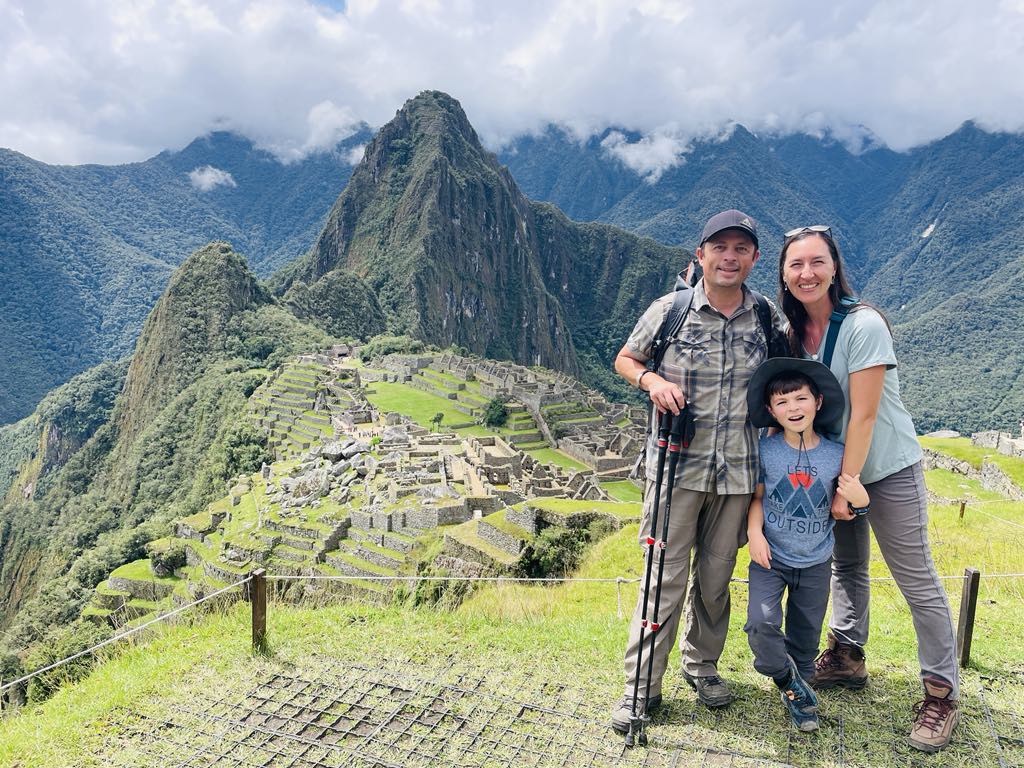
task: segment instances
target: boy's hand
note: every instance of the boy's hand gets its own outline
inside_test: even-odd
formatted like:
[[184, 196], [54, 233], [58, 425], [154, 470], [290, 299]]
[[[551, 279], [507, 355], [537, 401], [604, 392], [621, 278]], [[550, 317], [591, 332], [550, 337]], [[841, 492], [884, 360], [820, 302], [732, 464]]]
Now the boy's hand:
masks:
[[846, 498], [837, 490], [833, 497], [831, 509], [831, 513], [833, 518], [838, 521], [846, 521], [854, 519], [855, 515], [849, 510], [849, 504]]
[[838, 491], [845, 499], [849, 503], [856, 507], [864, 507], [869, 505], [870, 498], [866, 490], [859, 480], [860, 474], [852, 475], [844, 473], [838, 477]]
[[771, 554], [769, 545], [765, 537], [761, 531], [748, 532], [748, 547], [751, 559], [765, 569], [770, 569]]

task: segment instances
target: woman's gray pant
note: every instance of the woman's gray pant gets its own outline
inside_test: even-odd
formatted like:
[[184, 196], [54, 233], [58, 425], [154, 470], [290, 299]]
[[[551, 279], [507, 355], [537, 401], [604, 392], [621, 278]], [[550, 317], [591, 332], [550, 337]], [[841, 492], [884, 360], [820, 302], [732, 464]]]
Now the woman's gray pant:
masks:
[[[783, 677], [789, 671], [789, 661], [791, 657], [801, 677], [807, 681], [812, 676], [829, 595], [830, 561], [803, 568], [795, 568], [772, 560], [770, 571], [751, 561], [749, 568], [749, 599], [745, 629], [754, 658], [754, 668], [760, 673], [776, 679]], [[786, 592], [785, 631], [783, 632], [783, 615], [782, 604]]]
[[955, 631], [947, 597], [934, 566], [927, 534], [927, 505], [923, 470], [919, 462], [879, 481], [865, 485], [871, 501], [871, 512], [851, 521], [838, 521], [835, 527], [836, 542], [832, 572], [832, 591], [833, 609], [830, 628], [839, 641], [864, 646], [868, 641], [869, 618], [869, 562], [870, 544], [869, 527], [873, 530], [882, 555], [909, 607], [918, 641], [918, 654], [922, 677], [939, 677], [953, 687], [953, 698], [959, 698], [959, 683]]

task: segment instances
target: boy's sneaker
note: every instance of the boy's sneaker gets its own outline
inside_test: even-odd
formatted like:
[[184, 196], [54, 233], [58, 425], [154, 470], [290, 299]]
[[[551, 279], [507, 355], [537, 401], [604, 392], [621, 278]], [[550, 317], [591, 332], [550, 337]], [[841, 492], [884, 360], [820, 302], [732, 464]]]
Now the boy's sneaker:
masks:
[[958, 719], [958, 702], [950, 698], [953, 688], [943, 680], [936, 678], [924, 678], [925, 699], [913, 706], [915, 718], [909, 738], [910, 745], [919, 750], [931, 753], [939, 751], [947, 746]]
[[700, 702], [710, 708], [718, 708], [726, 706], [734, 700], [734, 696], [722, 678], [717, 675], [701, 676], [692, 676], [683, 670], [683, 678], [696, 693]]
[[816, 695], [809, 685], [797, 674], [794, 667], [792, 673], [793, 677], [789, 684], [781, 688], [782, 700], [786, 706], [793, 724], [802, 732], [809, 732], [816, 731], [819, 727], [817, 714], [818, 708], [818, 701]]
[[830, 630], [827, 635], [828, 641], [827, 647], [815, 660], [815, 672], [809, 682], [812, 687], [819, 690], [841, 687], [852, 690], [862, 690], [868, 682], [868, 676], [863, 649], [855, 645], [839, 642]]
[[[623, 733], [628, 732], [632, 716], [633, 702], [633, 695], [626, 695], [612, 708], [611, 720], [612, 728], [618, 732]], [[662, 703], [661, 693], [651, 697], [646, 710], [648, 714], [657, 709]], [[643, 699], [639, 698], [636, 710], [638, 716], [644, 715]]]

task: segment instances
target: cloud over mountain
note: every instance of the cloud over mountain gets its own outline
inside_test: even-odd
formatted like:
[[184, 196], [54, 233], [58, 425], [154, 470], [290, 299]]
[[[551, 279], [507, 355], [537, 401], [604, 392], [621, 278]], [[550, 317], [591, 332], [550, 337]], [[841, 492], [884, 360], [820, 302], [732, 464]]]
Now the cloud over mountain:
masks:
[[203, 192], [207, 192], [219, 186], [238, 187], [231, 173], [208, 165], [193, 169], [188, 175], [193, 187]]
[[665, 167], [669, 143], [712, 134], [732, 119], [757, 132], [825, 131], [857, 141], [865, 125], [892, 148], [905, 148], [945, 135], [972, 117], [986, 128], [1015, 131], [1024, 126], [1024, 48], [1024, 5], [1018, 0], [983, 0], [970, 6], [954, 0], [927, 3], [844, 0], [815, 8], [785, 0], [752, 4], [735, 0], [525, 0], [515, 4], [467, 3], [456, 0], [360, 0], [319, 4], [306, 0], [178, 0], [168, 3], [128, 4], [105, 0], [80, 5], [51, 0], [0, 0], [0, 144], [50, 162], [124, 162], [185, 145], [192, 137], [216, 129], [238, 130], [287, 161], [321, 150], [352, 133], [360, 120], [383, 125], [407, 97], [427, 88], [441, 88], [460, 98], [485, 141], [492, 146], [554, 122], [585, 136], [612, 125], [650, 137], [646, 144], [616, 149], [643, 174]]

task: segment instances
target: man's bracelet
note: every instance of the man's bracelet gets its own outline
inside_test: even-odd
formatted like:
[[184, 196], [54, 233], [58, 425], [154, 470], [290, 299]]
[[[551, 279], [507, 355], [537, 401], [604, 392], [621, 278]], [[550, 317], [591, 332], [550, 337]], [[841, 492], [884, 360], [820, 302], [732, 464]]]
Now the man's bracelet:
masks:
[[637, 378], [636, 385], [637, 389], [642, 390], [641, 383], [644, 376], [648, 374], [654, 372], [649, 369], [645, 369]]
[[857, 507], [852, 504], [848, 502], [848, 507], [850, 512], [855, 516], [861, 516], [867, 514], [870, 510], [870, 503], [862, 507]]

